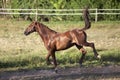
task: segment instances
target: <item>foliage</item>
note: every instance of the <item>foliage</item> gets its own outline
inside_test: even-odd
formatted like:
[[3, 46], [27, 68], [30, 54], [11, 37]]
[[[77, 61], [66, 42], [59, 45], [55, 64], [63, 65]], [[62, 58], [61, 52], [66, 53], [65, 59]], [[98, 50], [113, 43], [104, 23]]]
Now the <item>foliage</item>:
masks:
[[[37, 9], [35, 8], [40, 9], [81, 9], [85, 7], [85, 6], [89, 6], [91, 8], [106, 9], [119, 9], [120, 5], [120, 4], [119, 0], [106, 0], [108, 1], [100, 0], [95, 1], [97, 0], [1, 0], [0, 3], [0, 8], [19, 8], [26, 9], [24, 8], [28, 9], [26, 8], [31, 9]], [[75, 16], [51, 16], [51, 20], [55, 20], [53, 19], [55, 18], [59, 20], [81, 20], [81, 17]], [[106, 15], [104, 16], [102, 15], [97, 16], [99, 17], [98, 20], [119, 20], [120, 18], [120, 16], [118, 15]], [[13, 15], [13, 17], [11, 18], [21, 17], [21, 15]], [[33, 17], [31, 16], [29, 17], [33, 19]], [[24, 17], [28, 16], [29, 15], [25, 15]], [[47, 17], [49, 18], [48, 15]], [[22, 17], [23, 19], [23, 16]]]

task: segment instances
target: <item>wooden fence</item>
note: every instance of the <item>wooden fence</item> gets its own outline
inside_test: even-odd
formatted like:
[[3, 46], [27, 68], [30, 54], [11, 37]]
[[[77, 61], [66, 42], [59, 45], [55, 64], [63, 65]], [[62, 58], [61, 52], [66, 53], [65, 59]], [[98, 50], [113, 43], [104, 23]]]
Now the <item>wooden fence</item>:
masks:
[[[48, 16], [55, 15], [59, 15], [57, 16], [62, 15], [82, 15], [82, 13], [83, 9], [6, 9], [0, 8], [0, 14], [5, 14], [9, 15], [14, 14], [20, 14], [29, 15], [27, 14], [31, 15], [35, 15], [35, 20], [37, 20], [39, 15], [50, 15]], [[93, 15], [95, 15], [95, 22], [99, 21], [98, 20], [98, 15], [120, 15], [120, 9], [99, 9], [95, 8], [97, 9], [88, 9], [90, 10], [90, 14]]]

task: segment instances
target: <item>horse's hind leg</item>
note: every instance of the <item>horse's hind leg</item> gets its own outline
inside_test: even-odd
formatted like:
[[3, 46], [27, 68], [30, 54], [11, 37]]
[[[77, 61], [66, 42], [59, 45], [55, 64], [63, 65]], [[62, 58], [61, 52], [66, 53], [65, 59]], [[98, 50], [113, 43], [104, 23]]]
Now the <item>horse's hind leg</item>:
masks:
[[83, 46], [76, 45], [76, 46], [82, 53], [82, 55], [79, 61], [80, 66], [82, 66], [83, 61], [87, 52], [86, 51], [83, 47]]
[[84, 48], [79, 49], [81, 50], [82, 54], [82, 55], [79, 61], [81, 67], [83, 62], [83, 61], [87, 52], [86, 51]]
[[95, 48], [94, 43], [89, 43], [87, 42], [82, 45], [90, 47], [93, 49], [94, 55], [96, 58], [102, 58], [100, 56], [97, 52]]

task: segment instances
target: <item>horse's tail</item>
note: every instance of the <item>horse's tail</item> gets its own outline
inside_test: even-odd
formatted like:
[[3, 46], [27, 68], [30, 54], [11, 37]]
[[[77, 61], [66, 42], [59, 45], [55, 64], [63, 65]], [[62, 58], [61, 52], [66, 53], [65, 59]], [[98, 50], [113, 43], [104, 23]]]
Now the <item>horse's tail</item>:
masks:
[[91, 27], [91, 23], [89, 19], [89, 12], [87, 7], [84, 11], [83, 9], [83, 16], [85, 23], [85, 27], [81, 29], [83, 30], [86, 30], [90, 28]]

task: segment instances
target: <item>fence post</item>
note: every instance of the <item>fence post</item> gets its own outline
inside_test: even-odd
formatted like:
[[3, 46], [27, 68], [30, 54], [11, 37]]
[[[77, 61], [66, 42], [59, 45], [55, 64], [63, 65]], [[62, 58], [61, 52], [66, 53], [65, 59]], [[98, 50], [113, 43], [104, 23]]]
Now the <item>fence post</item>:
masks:
[[95, 18], [95, 22], [97, 22], [98, 16], [98, 9], [96, 7]]
[[38, 9], [36, 9], [35, 21], [37, 21], [38, 13]]

